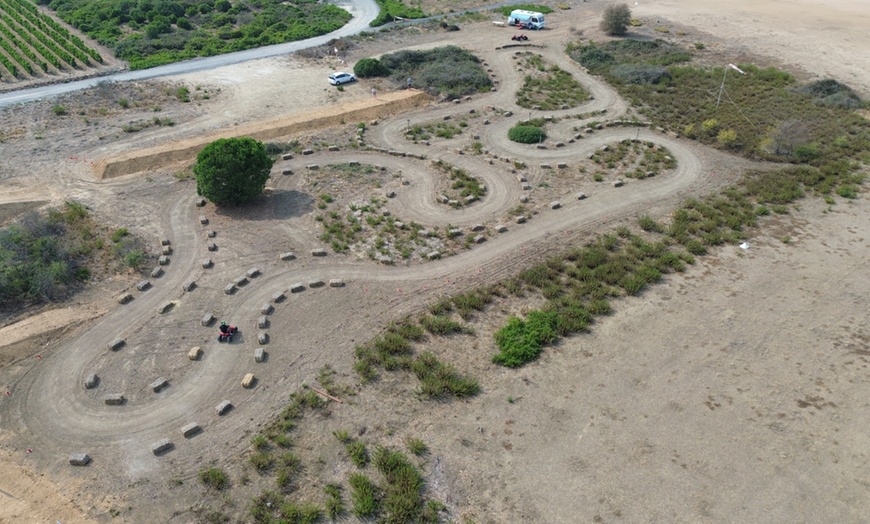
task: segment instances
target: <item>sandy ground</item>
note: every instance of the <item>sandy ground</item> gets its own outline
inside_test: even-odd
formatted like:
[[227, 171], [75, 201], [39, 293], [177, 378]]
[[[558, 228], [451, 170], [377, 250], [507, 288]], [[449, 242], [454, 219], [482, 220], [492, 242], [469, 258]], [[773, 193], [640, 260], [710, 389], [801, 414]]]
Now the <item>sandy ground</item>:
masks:
[[[201, 499], [221, 505], [198, 488], [194, 473], [204, 461], [223, 459], [237, 479], [251, 432], [284, 404], [287, 395], [328, 363], [351, 383], [352, 345], [375, 334], [386, 320], [413, 311], [440, 294], [497, 279], [570, 238], [579, 238], [641, 212], [662, 213], [688, 191], [705, 192], [725, 182], [703, 176], [729, 161], [661, 138], [680, 158], [682, 171], [619, 194], [600, 192], [589, 208], [569, 207], [572, 216], [549, 214], [497, 241], [437, 264], [389, 269], [341, 257], [299, 260], [290, 272], [272, 256], [279, 251], [307, 252], [318, 232], [297, 213], [311, 204], [303, 181], [277, 179], [268, 208], [244, 215], [193, 209], [191, 183], [172, 180], [173, 165], [149, 175], [94, 183], [92, 161], [234, 126], [342, 103], [372, 103], [367, 82], [339, 93], [320, 84], [336, 63], [286, 58], [254, 62], [177, 80], [212, 96], [180, 104], [156, 86], [141, 88], [142, 105], [125, 114], [112, 91], [86, 105], [109, 110], [58, 121], [50, 112], [53, 101], [3, 113], [17, 137], [3, 143], [2, 182], [13, 203], [81, 198], [99, 215], [156, 240], [171, 232], [177, 249], [167, 273], [151, 293], [138, 294], [126, 311], [86, 321], [116, 307], [110, 298], [136, 282], [129, 278], [101, 282], [70, 312], [49, 312], [28, 322], [44, 335], [27, 340], [20, 325], [3, 330], [20, 333], [4, 349], [0, 381], [10, 392], [0, 406], [0, 479], [0, 520], [15, 522], [109, 522], [116, 515], [129, 522], [192, 522], [191, 506]], [[865, 317], [868, 258], [866, 199], [825, 210], [815, 201], [752, 240], [749, 251], [730, 248], [636, 299], [619, 301], [616, 314], [598, 323], [590, 335], [564, 341], [538, 362], [517, 372], [492, 368], [490, 331], [527, 304], [505, 304], [476, 321], [479, 337], [432, 344], [436, 352], [482, 379], [484, 393], [467, 403], [421, 404], [409, 393], [410, 383], [391, 376], [299, 430], [302, 450], [325, 460], [305, 475], [338, 481], [346, 477], [331, 430], [367, 428], [366, 440], [399, 445], [406, 436], [422, 437], [433, 451], [423, 463], [430, 492], [448, 505], [452, 515], [482, 522], [692, 522], [753, 521], [860, 522], [868, 520], [866, 418], [868, 336]], [[808, 77], [811, 71], [833, 76], [867, 94], [866, 39], [859, 32], [870, 8], [850, 2], [804, 2], [789, 10], [777, 2], [671, 1], [633, 6], [633, 12], [651, 25], [677, 24], [685, 42], [708, 41], [718, 57], [765, 56]], [[340, 291], [311, 289], [275, 309], [268, 366], [256, 370], [262, 382], [255, 390], [197, 388], [195, 384], [236, 381], [250, 367], [256, 310], [274, 291], [292, 283], [336, 276], [355, 283]], [[502, 85], [478, 107], [508, 100], [517, 80], [491, 43], [509, 33], [485, 24], [448, 36], [485, 55]], [[379, 161], [417, 181], [396, 200], [394, 210], [437, 222], [439, 210], [425, 208], [425, 168], [411, 161], [382, 157]], [[578, 2], [572, 11], [551, 15], [554, 30], [537, 36], [555, 61], [572, 25], [596, 37], [594, 15]], [[211, 330], [189, 330], [206, 309], [243, 319], [243, 336], [236, 350], [215, 350]], [[99, 370], [103, 386], [128, 391], [129, 404], [106, 425], [106, 412], [92, 407], [104, 393], [71, 395], [88, 369]], [[382, 121], [370, 138], [385, 147], [408, 146], [397, 139], [406, 118], [431, 119], [456, 109], [435, 105]], [[459, 224], [501, 220], [517, 193], [511, 184], [500, 195], [447, 220]], [[147, 445], [194, 418], [206, 429], [196, 440], [176, 439], [176, 450], [162, 460], [149, 455]], [[198, 213], [208, 213], [220, 244], [213, 273], [197, 269], [204, 252], [204, 230], [190, 227]], [[397, 36], [348, 58], [352, 60], [391, 48], [433, 45], [446, 35]], [[122, 124], [145, 118], [154, 103], [177, 124], [125, 135]], [[223, 286], [253, 265], [264, 272], [231, 300], [223, 297]], [[96, 458], [92, 467], [70, 471], [65, 456], [84, 447]], [[228, 395], [237, 407], [233, 417], [219, 421], [203, 416]], [[199, 365], [166, 358], [202, 344], [207, 355]], [[171, 377], [173, 386], [154, 401], [146, 386], [163, 373]], [[499, 127], [510, 123], [494, 120], [489, 133], [478, 127], [487, 145], [500, 152]], [[120, 360], [100, 348], [119, 334], [129, 340]], [[165, 299], [177, 302], [171, 314], [152, 319], [147, 332], [141, 325]], [[201, 287], [189, 296], [174, 291], [193, 274]], [[256, 482], [236, 493], [239, 506], [265, 484]], [[499, 175], [482, 164], [476, 167], [491, 187], [498, 187]], [[532, 163], [559, 158], [530, 149], [523, 152]], [[541, 190], [536, 198], [541, 207], [557, 196]], [[584, 155], [575, 148], [565, 158]]]
[[737, 0], [725, 2], [713, 0], [654, 0], [639, 2], [631, 7], [633, 15], [654, 24], [659, 20], [674, 21], [725, 41], [735, 57], [740, 54], [761, 55], [794, 72], [803, 71], [807, 77], [834, 78], [850, 86], [866, 98], [870, 93], [870, 82], [866, 74], [870, 67], [870, 57], [866, 51], [870, 43], [866, 30], [870, 21], [870, 6], [864, 1], [839, 0], [825, 1], [808, 0], [782, 1]]

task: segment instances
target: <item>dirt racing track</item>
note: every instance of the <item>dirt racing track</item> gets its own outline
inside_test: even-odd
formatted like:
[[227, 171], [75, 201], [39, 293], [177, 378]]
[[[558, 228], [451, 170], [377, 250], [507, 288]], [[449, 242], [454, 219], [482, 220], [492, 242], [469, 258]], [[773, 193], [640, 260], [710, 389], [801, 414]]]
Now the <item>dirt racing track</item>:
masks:
[[[491, 51], [484, 58], [498, 84], [496, 92], [382, 121], [365, 132], [367, 145], [392, 150], [394, 154], [355, 150], [325, 151], [276, 162], [265, 208], [240, 213], [196, 205], [198, 198], [188, 192], [168, 195], [164, 238], [171, 242], [162, 276], [147, 279], [151, 287], [130, 290], [131, 298], [74, 339], [48, 354], [12, 387], [0, 417], [4, 426], [31, 437], [32, 447], [42, 449], [48, 470], [65, 468], [68, 455], [87, 452], [95, 462], [80, 471], [100, 472], [97, 482], [146, 477], [171, 456], [172, 470], [191, 476], [203, 462], [238, 452], [248, 446], [249, 434], [281, 407], [290, 391], [314, 377], [321, 366], [349, 360], [353, 348], [341, 336], [343, 330], [376, 333], [378, 326], [369, 326], [368, 309], [404, 314], [444, 293], [451, 293], [457, 277], [470, 284], [510, 273], [518, 262], [536, 257], [536, 245], [556, 250], [586, 231], [717, 186], [705, 165], [687, 144], [642, 127], [605, 127], [580, 139], [572, 138], [583, 119], [569, 118], [550, 125], [547, 149], [508, 142], [507, 130], [531, 113], [513, 103], [522, 76], [514, 66], [514, 53], [525, 49], [509, 48]], [[383, 205], [392, 215], [428, 226], [452, 225], [469, 233], [472, 224], [485, 224], [488, 241], [450, 257], [409, 266], [388, 266], [343, 255], [314, 256], [313, 250], [323, 249], [319, 231], [297, 227], [298, 218], [313, 211], [312, 198], [301, 185], [299, 173], [312, 166], [352, 162], [382, 166], [401, 172], [407, 184], [395, 183], [396, 196]], [[677, 168], [654, 178], [628, 182], [622, 187], [599, 183], [580, 201], [573, 190], [562, 197], [558, 210], [535, 199], [535, 190], [522, 190], [511, 161], [523, 161], [529, 167], [520, 171], [533, 187], [561, 164], [585, 158], [604, 145], [637, 137], [666, 147], [677, 161]], [[471, 115], [490, 121], [479, 134], [487, 155], [461, 154], [454, 148], [413, 144], [402, 136], [406, 125]], [[620, 119], [627, 105], [611, 90], [551, 48], [529, 47], [578, 77], [594, 96], [583, 106], [552, 112], [532, 111], [532, 116], [563, 116], [605, 111], [594, 120]], [[489, 190], [480, 202], [455, 210], [436, 202], [435, 178], [441, 175], [429, 166], [435, 157], [480, 177]], [[537, 213], [520, 225], [506, 214], [527, 193]], [[241, 334], [228, 345], [216, 342], [216, 321], [223, 319], [240, 326]], [[302, 309], [321, 322], [301, 323], [293, 313]], [[152, 445], [167, 438], [173, 446], [159, 454], [152, 453]], [[224, 234], [230, 221], [245, 232], [235, 239]], [[183, 436], [182, 428], [195, 422], [203, 431]], [[107, 405], [106, 397], [119, 394], [126, 399], [119, 405]], [[83, 382], [92, 373], [99, 377], [95, 387], [85, 389]], [[188, 352], [197, 345], [204, 353], [198, 360], [188, 359]], [[257, 378], [249, 389], [240, 384], [248, 372]], [[234, 406], [220, 416], [215, 408], [225, 400]], [[254, 362], [256, 348], [265, 350], [264, 362]], [[209, 313], [216, 319], [206, 327], [202, 321]], [[153, 386], [161, 378], [167, 381], [156, 393]], [[119, 338], [125, 342], [114, 350], [109, 346]], [[508, 227], [504, 233], [495, 232], [496, 224]], [[494, 107], [513, 114], [492, 113]], [[281, 175], [290, 168], [296, 175]]]

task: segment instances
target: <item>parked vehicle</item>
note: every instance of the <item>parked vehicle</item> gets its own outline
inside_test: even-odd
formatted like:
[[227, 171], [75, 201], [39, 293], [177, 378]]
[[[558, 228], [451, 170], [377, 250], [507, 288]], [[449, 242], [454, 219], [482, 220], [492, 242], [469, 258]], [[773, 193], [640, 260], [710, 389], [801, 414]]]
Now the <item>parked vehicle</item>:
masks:
[[355, 75], [349, 73], [343, 72], [336, 72], [328, 77], [329, 83], [332, 85], [339, 85], [347, 83], [351, 83], [356, 81]]
[[532, 29], [537, 30], [544, 29], [545, 25], [544, 15], [539, 12], [535, 12], [524, 10], [513, 10], [508, 19], [508, 25], [528, 29]]

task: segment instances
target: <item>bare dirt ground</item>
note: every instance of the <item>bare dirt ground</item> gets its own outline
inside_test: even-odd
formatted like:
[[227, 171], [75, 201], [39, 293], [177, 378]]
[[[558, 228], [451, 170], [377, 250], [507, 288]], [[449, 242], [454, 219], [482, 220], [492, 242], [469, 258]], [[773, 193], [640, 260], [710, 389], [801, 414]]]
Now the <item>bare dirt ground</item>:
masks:
[[[520, 80], [512, 65], [512, 50], [496, 50], [511, 33], [482, 22], [455, 33], [390, 34], [387, 39], [349, 50], [347, 62], [392, 49], [456, 42], [480, 54], [499, 82], [497, 92], [457, 105], [435, 103], [381, 119], [365, 136], [374, 145], [440, 157], [473, 170], [492, 191], [476, 205], [453, 212], [431, 203], [431, 172], [424, 161], [355, 151], [345, 146], [357, 122], [291, 136], [319, 152], [278, 164], [263, 206], [246, 210], [195, 209], [192, 181], [173, 178], [180, 165], [160, 166], [148, 174], [96, 182], [92, 170], [101, 159], [161, 144], [170, 152], [181, 139], [305, 112], [335, 113], [334, 105], [387, 107], [369, 93], [373, 86], [384, 94], [391, 86], [361, 82], [340, 92], [327, 88], [325, 78], [338, 59], [280, 59], [259, 61], [158, 83], [112, 86], [66, 99], [2, 111], [4, 208], [11, 216], [25, 202], [83, 201], [103, 220], [128, 228], [153, 241], [170, 236], [175, 250], [165, 272], [146, 293], [132, 287], [141, 277], [120, 275], [97, 283], [64, 307], [4, 328], [0, 383], [9, 393], [0, 399], [0, 479], [0, 522], [192, 522], [199, 503], [237, 514], [270, 480], [255, 478], [246, 486], [245, 454], [251, 435], [286, 403], [287, 394], [313, 381], [322, 365], [331, 364], [343, 382], [354, 384], [352, 346], [375, 335], [388, 320], [415, 311], [438, 296], [502, 278], [521, 265], [641, 213], [663, 214], [680, 199], [722, 187], [747, 163], [646, 131], [679, 159], [677, 171], [616, 190], [580, 177], [553, 176], [538, 164], [567, 162], [574, 173], [592, 149], [623, 138], [625, 131], [608, 130], [561, 149], [519, 149], [502, 138], [514, 119], [496, 116], [491, 107], [508, 108]], [[530, 303], [506, 302], [474, 321], [478, 334], [428, 344], [440, 357], [482, 380], [483, 394], [467, 402], [422, 403], [413, 396], [413, 382], [391, 374], [329, 409], [330, 416], [306, 418], [297, 435], [299, 454], [309, 460], [299, 494], [314, 498], [324, 482], [345, 480], [349, 467], [331, 431], [344, 427], [370, 442], [401, 446], [405, 437], [421, 437], [431, 449], [423, 464], [429, 493], [446, 504], [452, 517], [480, 522], [693, 522], [752, 521], [862, 522], [868, 519], [866, 421], [868, 334], [865, 315], [870, 253], [865, 236], [870, 218], [865, 198], [827, 208], [810, 200], [751, 240], [749, 250], [730, 247], [637, 299], [624, 300], [586, 336], [568, 339], [519, 372], [493, 367], [491, 332]], [[321, 230], [312, 218], [317, 192], [304, 166], [361, 160], [403, 175], [368, 194], [395, 189], [399, 196], [384, 206], [392, 212], [428, 225], [505, 223], [521, 192], [503, 158], [526, 160], [533, 185], [530, 223], [436, 263], [384, 266], [350, 255], [311, 258]], [[632, 7], [648, 26], [670, 26], [672, 38], [707, 43], [712, 58], [764, 57], [806, 76], [821, 70], [867, 93], [866, 46], [857, 29], [868, 10], [848, 3], [801, 2], [803, 10], [781, 14], [774, 2], [670, 2]], [[564, 59], [561, 51], [575, 29], [597, 39], [598, 1], [550, 14], [552, 30], [532, 35], [533, 49], [573, 73], [596, 94], [592, 104], [567, 113], [601, 108], [613, 119], [628, 110], [618, 97]], [[266, 364], [253, 364], [259, 307], [292, 283], [343, 277], [346, 288], [311, 288], [274, 306]], [[400, 137], [408, 123], [429, 122], [449, 115], [470, 119], [465, 137], [418, 147]], [[234, 481], [231, 497], [204, 492], [194, 475], [209, 462], [226, 467]], [[242, 325], [242, 337], [229, 346], [219, 345], [199, 320], [207, 310]], [[225, 286], [254, 266], [263, 272], [229, 297]], [[490, 151], [489, 156], [458, 155], [475, 133]], [[95, 459], [88, 468], [69, 468], [65, 457], [85, 450]], [[149, 444], [170, 437], [176, 448], [164, 457], [153, 457]], [[105, 393], [124, 392], [128, 404], [116, 408], [101, 405]], [[194, 420], [205, 430], [194, 439], [182, 439], [179, 428]], [[226, 397], [237, 407], [224, 419], [213, 415], [213, 407]], [[80, 380], [91, 371], [101, 375], [98, 389], [84, 391]], [[245, 372], [257, 373], [258, 387], [243, 391], [237, 383]], [[203, 360], [191, 363], [184, 355], [195, 344], [206, 350]], [[171, 387], [156, 395], [147, 386], [163, 375]], [[121, 291], [134, 293], [134, 301], [120, 308], [113, 299]], [[192, 102], [182, 102], [174, 95], [179, 84], [190, 87]], [[206, 230], [216, 230], [217, 252], [206, 251]], [[117, 336], [128, 342], [118, 353], [104, 349]], [[567, 201], [580, 189], [593, 196], [582, 204]], [[554, 127], [555, 137], [571, 137], [570, 123]], [[153, 314], [166, 300], [175, 302], [168, 315]], [[556, 213], [546, 205], [557, 198], [567, 205]], [[197, 280], [194, 292], [180, 292], [185, 280]], [[298, 254], [290, 263], [276, 259], [285, 250]], [[69, 110], [62, 118], [50, 110], [59, 102]], [[147, 125], [156, 115], [175, 124]], [[200, 268], [203, 257], [214, 259], [214, 269]], [[817, 56], [833, 56], [818, 70]], [[795, 22], [782, 30], [781, 16]], [[131, 134], [123, 126], [145, 126]]]

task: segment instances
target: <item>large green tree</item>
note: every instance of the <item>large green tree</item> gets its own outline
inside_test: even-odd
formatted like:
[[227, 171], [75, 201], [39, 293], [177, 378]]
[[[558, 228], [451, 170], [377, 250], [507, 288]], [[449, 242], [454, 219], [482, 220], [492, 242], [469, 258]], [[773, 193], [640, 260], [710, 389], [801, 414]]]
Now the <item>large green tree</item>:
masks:
[[601, 28], [607, 35], [618, 36], [626, 34], [629, 25], [631, 20], [631, 13], [629, 7], [625, 4], [609, 5], [605, 10], [601, 24]]
[[227, 203], [242, 204], [252, 201], [261, 194], [269, 177], [273, 161], [267, 153], [263, 143], [248, 137], [240, 138], [219, 139], [209, 144], [198, 154], [196, 164], [193, 169], [197, 179], [197, 193], [218, 205]]

